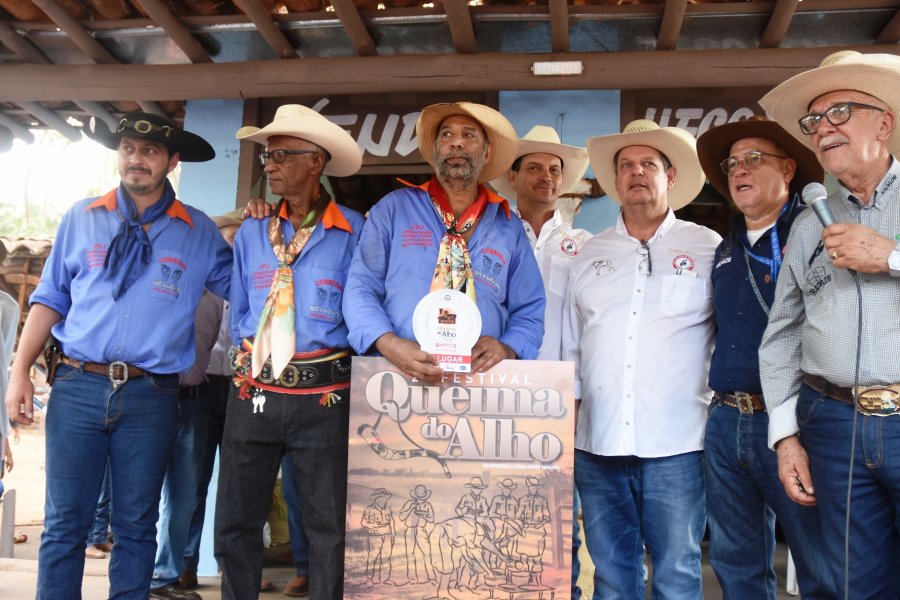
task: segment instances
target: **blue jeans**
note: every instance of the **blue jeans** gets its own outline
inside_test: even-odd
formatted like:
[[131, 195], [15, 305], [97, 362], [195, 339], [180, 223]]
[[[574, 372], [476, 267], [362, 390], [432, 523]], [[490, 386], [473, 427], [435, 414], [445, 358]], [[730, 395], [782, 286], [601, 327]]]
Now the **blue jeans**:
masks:
[[289, 454], [285, 454], [282, 463], [282, 491], [285, 502], [288, 507], [288, 520], [290, 543], [297, 576], [305, 576], [309, 574], [309, 543], [304, 532], [302, 511], [293, 463]]
[[[895, 575], [900, 555], [900, 447], [900, 416], [876, 417], [856, 414], [856, 443], [851, 494], [849, 537], [849, 597], [853, 599], [898, 598], [900, 593]], [[854, 415], [855, 411], [852, 406], [823, 396], [804, 384], [801, 388], [796, 411], [802, 443], [808, 453], [826, 549], [838, 591], [843, 597], [845, 554], [844, 550], [847, 491]]]
[[600, 456], [575, 449], [575, 478], [581, 498], [587, 548], [596, 569], [594, 599], [612, 598], [642, 600], [646, 597], [642, 569], [645, 544], [650, 553], [653, 566], [652, 599], [702, 600], [701, 552], [700, 543], [704, 533], [706, 516], [702, 452], [692, 452], [663, 458], [613, 457]]
[[571, 580], [572, 594], [572, 600], [580, 600], [582, 596], [582, 589], [576, 584], [580, 574], [580, 562], [578, 554], [581, 545], [579, 533], [580, 529], [578, 518], [578, 513], [581, 508], [581, 502], [577, 488], [573, 490], [573, 529], [572, 552], [572, 576]]
[[776, 596], [776, 578], [774, 563], [776, 515], [789, 544], [796, 567], [798, 584], [804, 599], [834, 598], [836, 594], [830, 575], [817, 508], [797, 505], [787, 495], [778, 477], [777, 455], [767, 447], [768, 413], [743, 414], [736, 408], [714, 402], [710, 407], [704, 443], [705, 471], [707, 487], [707, 511], [710, 530], [710, 562], [721, 586], [725, 600], [762, 599], [774, 600]]
[[110, 600], [146, 600], [152, 574], [159, 495], [175, 430], [178, 384], [178, 375], [150, 376], [130, 379], [115, 392], [107, 377], [60, 365], [54, 383], [46, 420], [46, 493], [44, 526], [39, 553], [37, 600], [80, 599], [84, 564], [84, 549], [99, 497], [107, 458], [109, 462], [112, 491], [111, 523], [116, 542], [109, 564]]
[[197, 387], [184, 388], [192, 396], [180, 398], [178, 406], [177, 431], [162, 490], [159, 508], [160, 517], [157, 529], [157, 548], [152, 583], [153, 588], [164, 586], [177, 581], [181, 574], [183, 558], [190, 532], [191, 523], [198, 500], [198, 488], [205, 457], [205, 431], [198, 431], [205, 426], [202, 403], [196, 393]]
[[87, 539], [87, 545], [109, 543], [110, 523], [111, 516], [110, 512], [111, 492], [109, 466], [108, 460], [107, 462], [100, 494], [96, 508], [93, 523]]

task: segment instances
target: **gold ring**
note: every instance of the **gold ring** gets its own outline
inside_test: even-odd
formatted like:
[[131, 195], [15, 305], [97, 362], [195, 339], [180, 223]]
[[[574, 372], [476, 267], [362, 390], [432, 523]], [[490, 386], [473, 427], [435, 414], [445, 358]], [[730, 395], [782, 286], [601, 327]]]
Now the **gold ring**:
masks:
[[837, 254], [836, 249], [833, 249], [832, 251], [832, 255], [833, 259], [837, 260], [838, 259], [838, 255]]

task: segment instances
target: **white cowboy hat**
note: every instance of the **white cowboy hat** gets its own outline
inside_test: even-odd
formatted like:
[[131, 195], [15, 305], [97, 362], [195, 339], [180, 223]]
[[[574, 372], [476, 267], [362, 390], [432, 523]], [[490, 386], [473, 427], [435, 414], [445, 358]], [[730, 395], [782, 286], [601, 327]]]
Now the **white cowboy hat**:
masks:
[[668, 203], [672, 210], [678, 210], [693, 201], [701, 191], [705, 178], [697, 156], [695, 138], [686, 131], [676, 127], [661, 127], [652, 120], [636, 120], [626, 125], [622, 133], [590, 138], [587, 141], [587, 150], [594, 173], [603, 191], [619, 204], [622, 204], [615, 189], [616, 173], [614, 161], [617, 153], [628, 146], [650, 146], [665, 155], [676, 169], [675, 183], [668, 191], [667, 197]]
[[439, 127], [446, 118], [456, 115], [468, 116], [477, 121], [485, 131], [489, 142], [494, 149], [492, 158], [483, 167], [478, 177], [479, 182], [491, 181], [508, 170], [516, 156], [517, 142], [515, 129], [501, 113], [484, 105], [466, 102], [444, 103], [431, 105], [423, 109], [416, 124], [416, 132], [420, 151], [423, 157], [430, 165], [435, 166], [435, 141]]
[[272, 122], [262, 128], [246, 126], [237, 131], [236, 138], [242, 140], [248, 140], [265, 145], [270, 137], [282, 135], [303, 139], [322, 147], [329, 153], [330, 157], [323, 171], [325, 175], [340, 177], [352, 175], [358, 171], [362, 164], [362, 154], [355, 140], [341, 127], [333, 123], [319, 113], [305, 106], [297, 104], [289, 104], [278, 107]]
[[221, 215], [213, 216], [211, 218], [218, 228], [235, 225], [239, 227], [242, 223], [244, 219], [243, 215], [245, 210], [244, 208], [239, 208]]
[[[571, 192], [576, 185], [582, 178], [589, 165], [588, 155], [584, 148], [562, 144], [556, 130], [548, 126], [536, 125], [520, 140], [513, 161], [528, 154], [539, 153], [547, 153], [559, 157], [563, 164], [563, 173], [559, 193], [563, 194]], [[513, 186], [509, 181], [507, 171], [489, 183], [500, 194], [510, 199], [516, 200], [516, 192]]]
[[[793, 136], [808, 147], [812, 148], [812, 136], [803, 134], [799, 126], [799, 119], [809, 113], [809, 106], [817, 97], [830, 92], [848, 90], [859, 91], [875, 97], [887, 104], [896, 116], [900, 117], [900, 57], [890, 54], [863, 54], [853, 51], [844, 51], [828, 55], [818, 67], [799, 74], [782, 83], [764, 96], [759, 103], [775, 120]], [[894, 155], [900, 154], [900, 127], [895, 127], [888, 146]]]

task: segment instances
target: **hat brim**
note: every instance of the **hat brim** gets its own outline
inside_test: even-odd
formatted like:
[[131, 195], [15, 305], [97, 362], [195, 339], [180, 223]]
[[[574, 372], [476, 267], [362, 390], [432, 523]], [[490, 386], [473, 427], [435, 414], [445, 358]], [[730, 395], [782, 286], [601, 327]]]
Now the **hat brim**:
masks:
[[239, 208], [222, 215], [211, 216], [211, 220], [215, 223], [218, 228], [229, 226], [240, 226], [243, 222], [244, 208]]
[[331, 156], [323, 171], [326, 176], [345, 177], [355, 174], [362, 165], [362, 154], [355, 140], [342, 128], [324, 117], [313, 119], [307, 116], [298, 116], [279, 119], [261, 128], [249, 126], [242, 127], [236, 134], [236, 139], [253, 141], [265, 146], [271, 136], [286, 136], [304, 139], [325, 149]]
[[[799, 74], [787, 80], [766, 94], [759, 102], [771, 117], [806, 147], [813, 149], [813, 137], [803, 134], [799, 126], [799, 119], [809, 113], [809, 105], [818, 97], [830, 92], [846, 90], [859, 91], [878, 98], [889, 106], [896, 116], [900, 117], [900, 57], [886, 54], [871, 54], [848, 57], [825, 67], [819, 67]], [[900, 154], [900, 127], [895, 127], [888, 145], [894, 156]]]
[[190, 132], [180, 129], [173, 129], [169, 136], [165, 136], [162, 131], [154, 130], [146, 134], [141, 133], [131, 130], [125, 130], [121, 132], [112, 132], [101, 119], [92, 119], [90, 123], [82, 128], [87, 137], [112, 150], [118, 150], [119, 142], [122, 137], [131, 137], [159, 143], [167, 147], [171, 153], [178, 153], [180, 162], [205, 162], [215, 158], [215, 152], [211, 145], [203, 138]]
[[489, 182], [506, 173], [516, 157], [518, 142], [515, 129], [503, 115], [492, 108], [479, 104], [464, 102], [431, 105], [423, 109], [416, 124], [416, 131], [420, 152], [425, 160], [435, 168], [435, 154], [434, 147], [438, 129], [443, 121], [450, 116], [459, 115], [467, 116], [477, 121], [485, 131], [493, 150], [493, 156], [483, 167], [478, 176], [478, 182]]
[[[520, 140], [513, 162], [519, 158], [530, 154], [543, 153], [554, 155], [561, 159], [563, 166], [563, 174], [559, 189], [560, 195], [572, 192], [583, 177], [590, 163], [586, 149], [557, 143], [526, 140]], [[517, 194], [513, 185], [509, 181], [509, 169], [500, 176], [490, 181], [491, 187], [498, 193], [512, 200], [517, 200]]]
[[728, 177], [721, 169], [720, 163], [730, 155], [731, 146], [739, 140], [747, 138], [761, 138], [766, 139], [783, 148], [797, 164], [796, 172], [790, 184], [790, 191], [799, 193], [807, 183], [823, 181], [824, 172], [815, 155], [809, 148], [802, 144], [775, 121], [763, 120], [745, 120], [720, 126], [709, 130], [697, 140], [697, 152], [700, 163], [711, 185], [726, 198], [731, 198]]
[[696, 155], [696, 141], [687, 131], [674, 127], [665, 127], [660, 129], [595, 137], [587, 140], [587, 150], [594, 173], [603, 191], [616, 202], [622, 204], [615, 187], [616, 175], [614, 160], [617, 153], [628, 146], [644, 146], [651, 147], [664, 154], [676, 169], [676, 180], [667, 195], [668, 203], [672, 210], [678, 210], [693, 201], [699, 194], [705, 181], [705, 177]]

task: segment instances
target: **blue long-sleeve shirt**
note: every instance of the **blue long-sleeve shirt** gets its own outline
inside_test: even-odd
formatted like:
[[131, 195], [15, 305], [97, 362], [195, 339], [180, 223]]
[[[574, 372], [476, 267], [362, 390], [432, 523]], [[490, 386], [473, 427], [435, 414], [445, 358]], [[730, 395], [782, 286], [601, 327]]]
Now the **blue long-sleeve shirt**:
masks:
[[116, 302], [112, 300], [112, 281], [105, 279], [104, 263], [107, 250], [120, 225], [117, 189], [101, 197], [77, 202], [63, 217], [39, 284], [30, 298], [30, 304], [42, 304], [61, 314], [64, 318], [52, 327], [52, 333], [59, 340], [66, 355], [81, 361], [105, 363], [119, 360], [157, 374], [174, 374], [189, 370], [195, 359], [194, 336], [194, 316], [204, 287], [221, 297], [228, 297], [232, 266], [232, 253], [213, 221], [202, 212], [175, 200], [164, 216], [153, 222], [147, 232], [152, 248], [150, 264]]
[[[326, 208], [321, 219], [299, 256], [292, 262], [295, 314], [296, 352], [304, 352], [328, 348], [348, 348], [347, 331], [342, 305], [348, 269], [363, 226], [364, 218], [355, 211], [339, 206], [332, 201]], [[232, 338], [237, 345], [242, 338], [253, 338], [278, 264], [267, 233], [269, 219], [248, 219], [241, 226], [234, 240], [234, 270], [229, 308]], [[282, 232], [287, 245], [296, 231], [283, 211], [280, 216]]]
[[[709, 385], [714, 391], [728, 393], [739, 391], [756, 394], [762, 393], [759, 370], [758, 350], [769, 318], [759, 302], [748, 278], [744, 244], [749, 244], [743, 215], [738, 215], [732, 220], [730, 232], [716, 249], [712, 279], [714, 290], [715, 316], [718, 330], [709, 375]], [[753, 277], [759, 291], [767, 306], [772, 306], [777, 281], [771, 279], [769, 266], [747, 256]], [[796, 195], [776, 222], [780, 246], [783, 254], [793, 220], [805, 207]], [[752, 253], [766, 258], [772, 258], [771, 228], [751, 248]]]
[[[374, 353], [373, 345], [381, 335], [391, 332], [405, 339], [415, 340], [411, 320], [417, 303], [429, 292], [442, 238], [446, 230], [425, 189], [409, 187], [391, 192], [371, 209], [350, 269], [344, 301], [344, 310], [349, 328], [350, 345], [360, 354]], [[467, 245], [474, 273], [476, 300], [482, 319], [482, 335], [492, 336], [511, 348], [520, 359], [535, 359], [542, 341], [545, 295], [539, 270], [520, 219], [509, 211], [506, 201], [489, 192], [489, 201]]]

